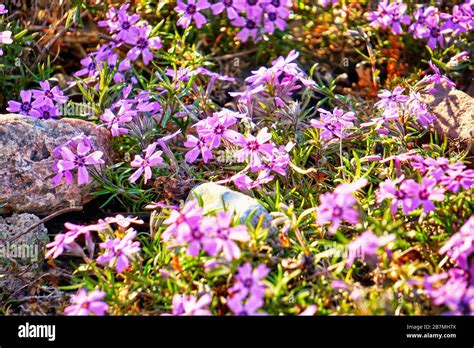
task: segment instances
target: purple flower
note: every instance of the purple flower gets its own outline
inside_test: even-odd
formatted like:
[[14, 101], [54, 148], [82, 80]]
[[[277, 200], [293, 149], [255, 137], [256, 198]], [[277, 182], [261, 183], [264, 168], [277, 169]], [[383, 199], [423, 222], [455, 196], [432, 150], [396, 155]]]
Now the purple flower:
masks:
[[134, 25], [139, 21], [140, 17], [138, 14], [129, 15], [128, 13], [119, 11], [118, 18], [118, 29], [119, 31], [116, 35], [116, 39], [124, 42], [128, 42], [133, 35], [136, 28]]
[[436, 119], [434, 115], [429, 112], [426, 104], [421, 102], [421, 97], [419, 93], [411, 91], [410, 98], [408, 102], [408, 109], [415, 117], [417, 121], [421, 126], [426, 127], [430, 124]]
[[21, 103], [14, 101], [9, 101], [8, 104], [7, 111], [14, 113], [18, 113], [24, 115], [39, 118], [41, 114], [39, 111], [33, 108], [31, 100], [32, 96], [32, 90], [23, 90], [19, 92], [22, 101]]
[[415, 198], [414, 203], [416, 206], [421, 205], [425, 213], [427, 213], [434, 210], [435, 208], [433, 201], [443, 201], [445, 197], [444, 192], [444, 188], [436, 187], [437, 183], [436, 179], [432, 178], [426, 178], [426, 177], [422, 179], [422, 182], [419, 187], [418, 196]]
[[108, 31], [110, 32], [114, 32], [120, 30], [120, 17], [124, 15], [126, 15], [126, 13], [130, 5], [130, 3], [124, 3], [118, 10], [114, 7], [111, 7], [107, 13], [106, 16], [107, 19], [98, 22], [98, 25], [102, 27], [107, 27]]
[[469, 266], [469, 261], [470, 257], [474, 254], [474, 216], [471, 216], [461, 228], [458, 232], [453, 235], [444, 245], [439, 251], [441, 254], [446, 254], [457, 263], [458, 266], [467, 271], [474, 270], [474, 264], [473, 260]]
[[232, 143], [236, 143], [244, 140], [244, 137], [239, 133], [228, 128], [236, 124], [237, 119], [233, 114], [241, 115], [224, 108], [222, 111], [213, 114], [213, 116], [198, 122], [195, 126], [197, 131], [202, 139], [203, 139], [207, 142], [207, 146], [211, 149], [219, 147], [221, 143], [221, 137]]
[[162, 151], [156, 151], [156, 147], [158, 146], [158, 141], [147, 146], [148, 147], [143, 151], [145, 155], [143, 159], [140, 155], [135, 155], [135, 157], [131, 164], [132, 167], [139, 168], [132, 175], [128, 180], [133, 183], [138, 180], [143, 173], [145, 173], [144, 178], [144, 184], [152, 177], [152, 172], [151, 168], [159, 166], [164, 164], [163, 158], [161, 157]]
[[227, 291], [233, 296], [238, 296], [242, 298], [247, 296], [252, 297], [263, 298], [264, 296], [266, 285], [262, 280], [266, 278], [270, 271], [268, 267], [264, 264], [260, 264], [254, 269], [252, 269], [252, 265], [248, 262], [238, 268], [238, 272], [236, 276], [236, 280], [232, 287]]
[[346, 221], [352, 224], [356, 224], [358, 221], [359, 215], [356, 209], [357, 202], [354, 196], [355, 192], [367, 184], [367, 179], [359, 179], [352, 183], [345, 183], [341, 184], [332, 192], [328, 192], [320, 196], [320, 204], [317, 209], [317, 224], [320, 225], [330, 224], [329, 232], [332, 234], [337, 230], [343, 221]]
[[128, 130], [122, 127], [124, 123], [130, 122], [136, 114], [136, 112], [128, 109], [126, 106], [122, 105], [119, 110], [116, 114], [109, 109], [105, 110], [103, 115], [100, 116], [100, 119], [105, 122], [105, 124], [111, 132], [112, 136], [119, 136], [123, 134], [127, 134]]
[[37, 110], [40, 114], [39, 118], [46, 120], [51, 119], [53, 119], [57, 118], [61, 116], [61, 112], [59, 108], [57, 107], [50, 107], [45, 105], [41, 107]]
[[82, 249], [76, 241], [81, 236], [83, 236], [90, 254], [92, 257], [94, 244], [90, 234], [91, 231], [97, 231], [107, 228], [104, 224], [100, 223], [93, 225], [76, 225], [68, 222], [64, 224], [68, 232], [56, 235], [54, 241], [45, 245], [48, 250], [45, 255], [45, 258], [56, 258], [63, 254], [65, 250], [77, 256], [84, 256], [84, 253]]
[[7, 14], [8, 12], [8, 11], [5, 6], [6, 5], [0, 4], [0, 15]]
[[[387, 199], [391, 201], [391, 211], [393, 215], [397, 212], [399, 205], [402, 205], [402, 209], [405, 215], [416, 208], [415, 206], [414, 199], [418, 191], [419, 187], [417, 183], [410, 179], [405, 181], [403, 176], [395, 180], [386, 180], [379, 185], [379, 189], [376, 193], [377, 203], [380, 203]], [[397, 186], [401, 183], [400, 187]]]
[[377, 11], [372, 11], [367, 14], [367, 19], [372, 22], [369, 24], [374, 27], [390, 28], [394, 35], [398, 35], [403, 33], [402, 24], [409, 25], [411, 21], [411, 17], [405, 14], [407, 9], [407, 5], [401, 2], [397, 2], [389, 3], [388, 0], [380, 1], [378, 5]]
[[399, 104], [404, 104], [408, 102], [410, 96], [403, 95], [404, 88], [397, 86], [393, 91], [385, 90], [378, 94], [380, 100], [374, 104], [376, 108], [382, 109], [386, 109], [397, 108]]
[[100, 248], [106, 250], [97, 259], [97, 264], [108, 264], [109, 268], [115, 266], [117, 272], [121, 273], [130, 266], [130, 260], [136, 257], [140, 250], [140, 243], [137, 241], [133, 241], [136, 235], [136, 231], [130, 228], [123, 238], [108, 239], [104, 242], [99, 244]]
[[76, 294], [71, 297], [71, 305], [65, 308], [65, 314], [69, 316], [76, 315], [84, 316], [93, 314], [101, 316], [105, 315], [105, 314], [109, 307], [103, 300], [106, 295], [105, 292], [96, 290], [92, 291], [88, 293], [85, 289], [80, 289]]
[[345, 112], [337, 107], [331, 112], [327, 111], [323, 109], [317, 109], [321, 114], [321, 121], [314, 119], [311, 120], [311, 125], [317, 128], [322, 129], [321, 136], [323, 139], [328, 140], [332, 139], [333, 137], [340, 138], [345, 138], [348, 134], [343, 131], [348, 128], [355, 126], [352, 121], [356, 119], [354, 112]]
[[443, 83], [447, 84], [450, 87], [456, 87], [455, 83], [441, 73], [439, 69], [434, 65], [432, 61], [429, 61], [429, 65], [431, 68], [435, 73], [434, 75], [428, 75], [427, 78], [427, 82], [430, 83], [438, 84], [443, 85]]
[[142, 56], [142, 60], [145, 65], [148, 65], [153, 58], [152, 50], [158, 49], [162, 47], [161, 39], [158, 37], [149, 37], [152, 30], [152, 27], [148, 25], [143, 25], [136, 29], [133, 36], [127, 43], [134, 45], [134, 46], [127, 54], [128, 58], [133, 61], [137, 60], [140, 55]]
[[286, 27], [286, 23], [285, 19], [288, 17], [290, 12], [288, 8], [292, 6], [291, 0], [272, 0], [265, 6], [264, 23], [264, 31], [267, 33], [273, 34], [275, 27], [283, 31]]
[[452, 14], [444, 13], [441, 14], [442, 19], [445, 21], [441, 27], [441, 30], [446, 33], [449, 33], [454, 36], [470, 31], [474, 28], [474, 6], [472, 5], [472, 1], [468, 1], [462, 4], [453, 6]]
[[234, 26], [243, 28], [237, 33], [236, 37], [243, 42], [245, 42], [251, 37], [253, 41], [257, 41], [258, 31], [259, 33], [259, 27], [258, 25], [260, 21], [261, 11], [257, 16], [253, 16], [247, 11], [247, 18], [239, 17], [236, 18], [230, 23]]
[[237, 295], [227, 298], [227, 305], [234, 315], [243, 316], [266, 315], [262, 312], [257, 312], [264, 304], [264, 300], [258, 296], [251, 296], [247, 298]]
[[424, 158], [419, 155], [417, 155], [412, 157], [411, 165], [416, 169], [422, 174], [426, 176], [430, 176], [434, 178], [438, 181], [444, 176], [447, 170], [453, 170], [455, 171], [460, 170], [462, 171], [465, 167], [464, 163], [458, 162], [450, 165], [449, 159], [443, 157], [439, 157], [435, 159], [430, 157]]
[[69, 98], [60, 91], [58, 86], [51, 88], [48, 81], [44, 81], [39, 83], [42, 89], [43, 90], [32, 90], [33, 95], [36, 100], [32, 103], [33, 107], [38, 108], [44, 106], [55, 107], [55, 102], [59, 104], [64, 104]]
[[391, 30], [394, 35], [399, 35], [403, 33], [402, 24], [409, 25], [411, 22], [411, 17], [405, 14], [407, 9], [407, 5], [401, 2], [392, 2], [387, 8], [388, 13], [387, 16], [390, 17], [389, 21], [387, 22]]
[[268, 177], [271, 172], [275, 172], [281, 175], [286, 175], [286, 171], [287, 167], [290, 163], [290, 158], [288, 153], [294, 145], [294, 144], [290, 142], [285, 146], [281, 146], [278, 148], [273, 148], [271, 156], [263, 162], [261, 167], [254, 168], [255, 171], [262, 171], [266, 174], [261, 177], [259, 176], [261, 180], [263, 176]]
[[223, 251], [225, 257], [227, 261], [240, 258], [241, 252], [239, 247], [236, 242], [237, 241], [244, 242], [249, 240], [250, 236], [247, 230], [246, 226], [242, 225], [231, 227], [232, 217], [232, 212], [219, 211], [216, 218], [212, 217], [207, 217], [203, 223], [203, 228], [212, 239], [206, 249], [207, 252], [211, 255], [215, 255]]
[[445, 174], [441, 179], [441, 185], [451, 192], [456, 193], [462, 188], [465, 190], [469, 190], [474, 184], [474, 169], [469, 169], [464, 171], [461, 169], [448, 169]]
[[238, 140], [240, 141], [236, 144], [244, 148], [235, 152], [234, 156], [241, 162], [245, 161], [245, 159], [250, 158], [250, 162], [249, 163], [251, 167], [260, 167], [262, 164], [262, 158], [266, 158], [271, 157], [274, 146], [270, 143], [268, 143], [272, 137], [271, 133], [269, 133], [266, 127], [259, 131], [256, 137], [252, 135], [248, 135], [244, 140]]
[[371, 22], [369, 26], [375, 27], [379, 27], [380, 25], [383, 29], [388, 27], [390, 22], [389, 9], [388, 10], [389, 4], [389, 0], [383, 0], [379, 2], [378, 1], [378, 6], [376, 11], [371, 11], [366, 14], [367, 20]]
[[376, 125], [375, 129], [381, 134], [388, 134], [389, 132], [390, 126], [388, 122], [390, 121], [394, 121], [398, 119], [399, 119], [399, 112], [398, 108], [386, 108], [380, 117], [376, 117], [371, 120], [371, 121], [363, 123], [360, 124], [361, 127], [367, 127], [371, 126]]
[[347, 266], [351, 266], [354, 262], [356, 258], [360, 258], [366, 260], [376, 255], [377, 249], [381, 247], [386, 245], [395, 239], [395, 235], [388, 235], [380, 237], [376, 236], [372, 231], [368, 230], [359, 236], [348, 245], [349, 256], [347, 260]]
[[[53, 183], [58, 184], [65, 173], [70, 173], [73, 169], [77, 169], [78, 177], [78, 184], [81, 185], [88, 183], [89, 179], [89, 175], [86, 166], [106, 163], [102, 160], [103, 153], [100, 151], [96, 151], [89, 153], [92, 149], [89, 141], [80, 141], [74, 149], [75, 153], [66, 145], [63, 146], [58, 149], [58, 157], [61, 156], [61, 159], [57, 162], [56, 167], [58, 170], [58, 174], [53, 179]], [[69, 185], [73, 178], [69, 175], [66, 175], [66, 184]]]
[[225, 9], [228, 19], [232, 20], [238, 17], [240, 10], [244, 5], [245, 7], [246, 0], [218, 0], [215, 4], [211, 5], [211, 9], [213, 14], [216, 15], [222, 13]]
[[238, 3], [237, 6], [242, 12], [245, 11], [248, 16], [256, 17], [260, 17], [263, 11], [262, 7], [268, 4], [269, 0], [247, 0]]
[[408, 32], [413, 32], [413, 36], [417, 39], [421, 39], [426, 37], [430, 34], [426, 24], [426, 18], [431, 17], [438, 16], [438, 9], [432, 5], [427, 7], [421, 7], [416, 9], [413, 14], [414, 20], [410, 26]]
[[177, 5], [174, 10], [181, 15], [181, 16], [177, 22], [178, 25], [184, 28], [188, 27], [191, 23], [191, 21], [194, 21], [199, 29], [207, 22], [206, 17], [200, 13], [200, 11], [208, 8], [211, 6], [207, 0], [189, 0], [185, 2], [178, 0]]
[[90, 53], [87, 57], [83, 58], [80, 62], [83, 67], [83, 68], [74, 73], [74, 77], [79, 77], [86, 76], [89, 78], [93, 78], [97, 77], [99, 73], [97, 67], [94, 55]]
[[[461, 269], [453, 268], [446, 273], [436, 274], [425, 278], [424, 286], [429, 296], [433, 299], [433, 303], [438, 306], [443, 305], [447, 306], [451, 311], [444, 314], [447, 315], [474, 315], [474, 287], [472, 281], [468, 281], [470, 277], [469, 273]], [[439, 283], [445, 281], [443, 285]]]
[[195, 162], [199, 155], [201, 154], [204, 163], [206, 163], [213, 158], [212, 152], [210, 150], [208, 146], [208, 142], [205, 138], [201, 137], [198, 138], [192, 135], [187, 135], [187, 138], [184, 144], [185, 147], [191, 148], [191, 150], [186, 153], [185, 158], [187, 162], [191, 163]]
[[163, 223], [169, 227], [163, 232], [162, 237], [165, 241], [170, 239], [173, 236], [178, 239], [185, 235], [189, 234], [196, 226], [197, 228], [203, 217], [202, 208], [198, 207], [196, 200], [191, 200], [185, 204], [181, 210], [173, 209], [170, 214], [170, 215]]
[[212, 299], [211, 295], [206, 293], [199, 298], [193, 295], [189, 296], [176, 294], [173, 298], [173, 310], [172, 315], [178, 316], [205, 316], [212, 315], [210, 311], [206, 309], [211, 303]]

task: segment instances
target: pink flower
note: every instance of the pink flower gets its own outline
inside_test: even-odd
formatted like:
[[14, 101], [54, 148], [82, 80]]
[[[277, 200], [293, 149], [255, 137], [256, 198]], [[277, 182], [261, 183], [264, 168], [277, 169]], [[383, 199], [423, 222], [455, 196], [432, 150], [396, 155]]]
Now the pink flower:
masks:
[[339, 227], [344, 220], [352, 224], [356, 224], [358, 221], [359, 215], [356, 209], [357, 202], [353, 194], [358, 190], [367, 184], [367, 179], [359, 179], [352, 183], [339, 184], [333, 192], [328, 192], [320, 196], [320, 204], [317, 209], [317, 223], [320, 225], [330, 224], [329, 232], [334, 233]]
[[4, 32], [0, 32], [0, 44], [12, 44], [13, 42], [13, 40], [11, 38], [12, 32], [10, 31], [2, 31]]
[[98, 231], [106, 228], [106, 226], [101, 223], [93, 225], [77, 225], [67, 222], [65, 226], [68, 231], [65, 233], [56, 235], [54, 241], [45, 245], [48, 250], [45, 255], [45, 259], [50, 257], [54, 259], [63, 254], [65, 250], [77, 256], [84, 256], [84, 253], [82, 249], [76, 241], [80, 236], [84, 236], [87, 248], [91, 257], [94, 249], [94, 243], [90, 234], [91, 231]]
[[[111, 132], [112, 136], [117, 136], [128, 133], [128, 129], [121, 127], [126, 123], [130, 122], [136, 114], [136, 112], [131, 110], [127, 109], [125, 105], [122, 105], [119, 110], [116, 114], [109, 109], [105, 110], [103, 115], [100, 116], [100, 119], [105, 122]], [[129, 104], [126, 105], [129, 107]]]
[[196, 200], [191, 200], [185, 204], [181, 210], [175, 209], [171, 211], [170, 215], [163, 223], [169, 227], [163, 232], [162, 237], [165, 240], [169, 240], [172, 236], [176, 238], [181, 238], [181, 236], [185, 235], [190, 233], [192, 229], [197, 228], [203, 216], [202, 213], [202, 208], [198, 207]]
[[209, 148], [206, 140], [202, 137], [198, 138], [192, 135], [187, 135], [187, 138], [184, 144], [185, 147], [191, 148], [191, 150], [186, 153], [185, 158], [188, 163], [194, 163], [200, 154], [201, 154], [204, 164], [210, 161], [213, 157], [212, 153]]
[[135, 217], [124, 217], [123, 215], [119, 214], [114, 217], [106, 217], [104, 223], [111, 224], [113, 223], [118, 225], [119, 226], [123, 229], [127, 228], [132, 224], [140, 224], [140, 225], [144, 223], [144, 221]]
[[105, 296], [105, 292], [96, 290], [88, 293], [85, 289], [79, 289], [77, 294], [72, 296], [71, 301], [71, 305], [65, 308], [65, 314], [69, 316], [76, 315], [84, 316], [93, 314], [101, 316], [105, 315], [106, 312], [109, 306], [103, 301]]
[[195, 126], [200, 136], [208, 142], [208, 147], [211, 149], [219, 147], [221, 143], [221, 137], [232, 143], [242, 141], [244, 137], [239, 133], [229, 128], [237, 123], [236, 115], [241, 117], [241, 115], [226, 109], [224, 109], [216, 113], [213, 116], [198, 122]]
[[55, 106], [55, 102], [59, 104], [63, 104], [67, 102], [68, 97], [63, 94], [60, 90], [58, 86], [51, 88], [48, 81], [44, 81], [39, 83], [42, 89], [42, 90], [32, 90], [33, 96], [37, 99], [32, 103], [33, 107], [38, 108], [42, 106], [46, 106], [53, 107]]
[[92, 149], [89, 141], [79, 141], [75, 149], [73, 149], [75, 153], [67, 146], [63, 146], [58, 149], [58, 154], [63, 158], [58, 161], [56, 166], [59, 173], [52, 179], [54, 183], [58, 184], [66, 173], [66, 184], [70, 184], [72, 177], [70, 173], [73, 169], [77, 169], [78, 177], [78, 184], [83, 185], [89, 182], [89, 174], [86, 166], [106, 163], [102, 160], [103, 153], [100, 151], [89, 153]]
[[172, 315], [181, 316], [205, 316], [212, 315], [210, 311], [206, 309], [210, 304], [212, 300], [211, 295], [207, 294], [202, 295], [199, 299], [193, 295], [189, 296], [176, 294], [173, 298], [173, 310]]
[[249, 163], [251, 167], [260, 167], [262, 164], [262, 158], [267, 158], [271, 156], [273, 151], [274, 147], [271, 143], [267, 143], [272, 139], [272, 134], [267, 131], [269, 130], [265, 127], [259, 131], [256, 137], [252, 135], [248, 135], [247, 138], [241, 139], [236, 143], [244, 149], [239, 150], [235, 153], [235, 157], [242, 162], [249, 158], [251, 159]]
[[357, 257], [365, 260], [376, 255], [376, 252], [378, 248], [386, 245], [395, 239], [395, 235], [390, 235], [379, 237], [375, 235], [372, 231], [368, 230], [359, 236], [348, 245], [349, 256], [347, 260], [347, 266], [351, 266], [354, 262]]
[[130, 260], [136, 257], [140, 250], [140, 243], [137, 241], [133, 241], [136, 235], [136, 230], [130, 229], [126, 235], [122, 238], [109, 239], [99, 245], [101, 249], [105, 249], [105, 252], [97, 258], [97, 264], [108, 264], [109, 268], [115, 266], [117, 272], [121, 273], [130, 266]]
[[250, 240], [250, 235], [247, 231], [246, 226], [242, 225], [231, 227], [232, 217], [232, 212], [219, 211], [216, 218], [212, 217], [209, 217], [203, 221], [203, 228], [211, 239], [208, 243], [206, 250], [210, 255], [215, 255], [223, 251], [225, 257], [227, 261], [240, 258], [241, 252], [239, 247], [236, 242], [237, 241], [244, 242]]
[[138, 180], [143, 173], [145, 173], [144, 178], [144, 184], [152, 177], [152, 169], [150, 168], [165, 164], [163, 158], [161, 157], [162, 151], [155, 151], [158, 144], [156, 141], [155, 143], [148, 145], [146, 149], [142, 152], [146, 153], [143, 159], [140, 155], [135, 155], [135, 157], [131, 164], [132, 167], [139, 168], [128, 180], [133, 183]]

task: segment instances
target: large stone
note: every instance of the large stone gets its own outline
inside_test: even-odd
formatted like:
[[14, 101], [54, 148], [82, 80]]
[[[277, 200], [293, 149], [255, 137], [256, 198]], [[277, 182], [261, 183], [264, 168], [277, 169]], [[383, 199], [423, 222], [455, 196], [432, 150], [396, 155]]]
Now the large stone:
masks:
[[78, 119], [40, 120], [27, 116], [9, 114], [0, 116], [0, 207], [15, 212], [26, 212], [41, 215], [46, 215], [71, 205], [71, 201], [76, 205], [85, 204], [93, 198], [90, 193], [94, 187], [93, 183], [81, 186], [77, 186], [77, 181], [66, 187], [64, 182], [56, 187], [51, 180], [56, 173], [50, 168], [54, 163], [53, 151], [56, 147], [65, 143], [73, 137], [82, 133], [90, 137], [94, 145], [94, 149], [104, 152], [104, 160], [110, 160], [112, 156], [109, 131], [103, 128], [96, 128], [95, 124]]
[[26, 260], [35, 262], [39, 260], [39, 256], [49, 239], [46, 227], [40, 223], [40, 218], [32, 214], [22, 213], [24, 214], [13, 214], [12, 216], [5, 218], [0, 217], [0, 259]]
[[205, 213], [216, 211], [224, 209], [235, 213], [240, 219], [240, 223], [244, 223], [251, 214], [253, 214], [249, 221], [251, 225], [256, 227], [263, 215], [262, 227], [270, 229], [270, 234], [274, 234], [276, 230], [275, 228], [270, 226], [272, 219], [267, 210], [257, 200], [242, 193], [230, 189], [224, 186], [210, 182], [208, 183], [204, 183], [192, 189], [187, 200], [194, 199], [200, 197], [203, 203], [203, 209]]
[[430, 112], [437, 117], [433, 124], [433, 129], [439, 133], [446, 136], [451, 139], [462, 144], [466, 148], [474, 153], [474, 98], [470, 96], [462, 91], [443, 85], [438, 84], [431, 86], [421, 93], [423, 102], [427, 104]]

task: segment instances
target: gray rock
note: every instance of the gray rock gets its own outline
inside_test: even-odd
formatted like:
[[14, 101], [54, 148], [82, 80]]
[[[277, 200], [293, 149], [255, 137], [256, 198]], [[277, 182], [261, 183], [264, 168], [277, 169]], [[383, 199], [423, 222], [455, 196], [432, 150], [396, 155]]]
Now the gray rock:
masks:
[[242, 193], [230, 189], [224, 186], [210, 182], [208, 183], [204, 183], [192, 189], [187, 199], [188, 200], [200, 197], [203, 202], [203, 208], [205, 213], [225, 209], [234, 213], [240, 217], [240, 222], [244, 223], [250, 215], [255, 211], [249, 221], [253, 227], [257, 225], [262, 215], [263, 215], [262, 227], [269, 228], [270, 235], [276, 234], [276, 229], [270, 226], [272, 219], [268, 212], [257, 200]]
[[13, 214], [12, 216], [5, 218], [0, 217], [0, 259], [4, 260], [13, 259], [16, 261], [24, 260], [35, 261], [39, 261], [39, 256], [48, 241], [48, 236], [46, 227], [41, 224], [29, 231], [30, 228], [40, 222], [40, 218], [32, 214], [22, 213], [24, 214]]
[[112, 152], [109, 132], [104, 128], [97, 129], [95, 124], [81, 120], [64, 118], [59, 120], [40, 120], [27, 116], [8, 114], [0, 116], [0, 208], [14, 212], [26, 212], [41, 215], [46, 215], [69, 206], [73, 200], [76, 205], [83, 205], [95, 197], [88, 194], [95, 188], [93, 183], [79, 187], [76, 182], [68, 186], [63, 183], [57, 186], [52, 183], [51, 179], [56, 173], [50, 168], [54, 163], [53, 150], [58, 146], [63, 144], [72, 138], [82, 133], [90, 137], [94, 145], [94, 149], [104, 152], [104, 161], [112, 159]]
[[[422, 97], [422, 101], [427, 104], [429, 111], [437, 117], [433, 124], [432, 128], [441, 134], [446, 136], [454, 141], [461, 143], [467, 149], [474, 153], [474, 98], [462, 91], [442, 85], [431, 85], [426, 89], [420, 93]], [[433, 89], [433, 93], [427, 93], [429, 89]]]

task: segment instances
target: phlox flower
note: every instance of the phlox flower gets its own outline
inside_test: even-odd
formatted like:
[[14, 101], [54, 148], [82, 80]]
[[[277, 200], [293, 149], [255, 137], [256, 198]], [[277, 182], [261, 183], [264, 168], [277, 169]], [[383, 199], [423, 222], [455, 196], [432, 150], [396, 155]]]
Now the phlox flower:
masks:
[[266, 286], [263, 281], [268, 275], [270, 271], [268, 267], [264, 264], [260, 264], [253, 269], [251, 264], [248, 262], [243, 265], [239, 267], [238, 272], [235, 276], [236, 280], [232, 287], [227, 291], [233, 296], [237, 295], [242, 298], [246, 296], [254, 296], [258, 298], [263, 298], [265, 291]]
[[198, 29], [200, 29], [203, 25], [207, 23], [206, 17], [199, 11], [207, 9], [212, 5], [206, 0], [187, 0], [187, 2], [182, 1], [178, 0], [177, 5], [174, 10], [181, 15], [176, 24], [184, 28], [188, 27], [193, 20], [195, 22]]
[[58, 86], [50, 87], [49, 81], [44, 81], [39, 83], [42, 89], [40, 90], [32, 90], [33, 95], [36, 100], [32, 103], [33, 107], [38, 108], [45, 105], [50, 107], [54, 107], [55, 103], [62, 104], [66, 103], [68, 97], [63, 94], [60, 90]]
[[104, 242], [99, 244], [100, 248], [105, 251], [97, 258], [97, 263], [102, 265], [107, 263], [109, 267], [114, 267], [119, 274], [129, 267], [131, 259], [134, 259], [140, 250], [140, 243], [137, 241], [133, 241], [136, 235], [136, 231], [130, 228], [123, 238], [108, 239]]
[[386, 245], [395, 239], [395, 235], [388, 235], [380, 237], [376, 236], [372, 231], [368, 230], [356, 238], [356, 239], [349, 243], [348, 248], [349, 255], [347, 261], [347, 266], [351, 266], [354, 262], [356, 258], [360, 258], [364, 260], [368, 259], [376, 255], [377, 249], [381, 247]]
[[135, 155], [135, 159], [131, 162], [131, 166], [138, 169], [132, 175], [128, 180], [133, 183], [138, 180], [144, 172], [144, 184], [152, 177], [152, 172], [151, 168], [159, 166], [164, 164], [164, 161], [162, 157], [162, 151], [156, 151], [156, 148], [158, 145], [157, 141], [147, 146], [147, 148], [143, 150], [144, 155], [143, 159], [140, 155]]
[[63, 146], [58, 149], [58, 153], [61, 157], [61, 159], [57, 161], [56, 167], [59, 173], [52, 179], [54, 184], [59, 184], [59, 183], [64, 175], [66, 178], [66, 184], [69, 185], [72, 180], [71, 171], [75, 169], [77, 170], [78, 185], [83, 185], [89, 182], [89, 174], [86, 166], [101, 164], [106, 163], [102, 158], [104, 152], [98, 151], [91, 152], [92, 148], [90, 141], [79, 141], [74, 149], [72, 149], [68, 146]]
[[21, 90], [20, 93], [21, 102], [12, 101], [8, 101], [7, 111], [14, 113], [18, 113], [22, 115], [30, 116], [38, 118], [41, 116], [40, 112], [34, 108], [33, 109], [32, 102], [32, 95], [33, 95], [31, 90]]
[[354, 112], [345, 112], [337, 107], [331, 112], [323, 109], [318, 109], [321, 115], [321, 120], [311, 119], [311, 125], [322, 130], [321, 137], [326, 140], [330, 140], [334, 137], [339, 138], [345, 138], [348, 134], [343, 130], [354, 126], [352, 121], [356, 119]]
[[106, 296], [105, 292], [97, 290], [92, 291], [88, 292], [84, 289], [80, 289], [76, 294], [71, 297], [71, 305], [65, 308], [65, 314], [69, 316], [76, 315], [84, 316], [94, 314], [92, 315], [104, 316], [109, 307], [103, 300]]
[[250, 167], [260, 167], [262, 164], [262, 159], [270, 157], [275, 146], [268, 142], [272, 139], [272, 134], [267, 131], [269, 130], [265, 127], [260, 130], [257, 136], [249, 135], [245, 138], [238, 141], [237, 145], [243, 148], [237, 151], [236, 151], [234, 155], [239, 161], [243, 162], [248, 158], [250, 159], [249, 163]]
[[211, 295], [206, 293], [199, 298], [193, 295], [188, 296], [176, 294], [173, 298], [172, 304], [173, 306], [173, 310], [171, 315], [180, 316], [205, 316], [212, 315], [210, 311], [206, 308], [211, 304], [212, 299]]
[[152, 50], [158, 49], [162, 47], [161, 39], [158, 37], [150, 37], [152, 27], [148, 25], [143, 25], [139, 27], [134, 31], [135, 35], [129, 39], [128, 43], [129, 43], [135, 46], [126, 54], [128, 58], [133, 61], [137, 60], [140, 55], [142, 56], [142, 60], [145, 65], [148, 65], [153, 58]]
[[354, 196], [355, 192], [367, 184], [367, 179], [359, 179], [354, 182], [341, 184], [332, 192], [323, 193], [320, 197], [320, 204], [317, 209], [317, 224], [320, 225], [330, 224], [329, 231], [332, 234], [337, 230], [343, 221], [346, 221], [352, 224], [357, 224], [359, 216], [358, 211], [356, 208], [357, 202]]

